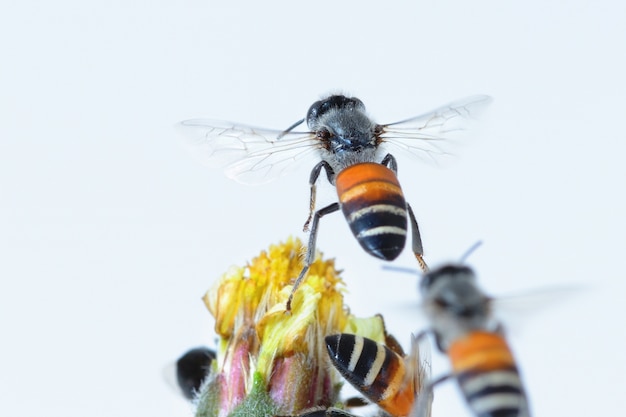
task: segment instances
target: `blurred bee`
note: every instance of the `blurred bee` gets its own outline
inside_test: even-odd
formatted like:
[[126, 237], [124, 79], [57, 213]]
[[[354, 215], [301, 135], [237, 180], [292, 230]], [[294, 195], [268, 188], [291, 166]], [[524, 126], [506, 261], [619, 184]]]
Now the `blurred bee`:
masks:
[[186, 399], [193, 400], [205, 379], [209, 376], [211, 365], [216, 356], [215, 352], [205, 347], [200, 347], [189, 350], [176, 361], [176, 377], [178, 386]]
[[492, 300], [477, 286], [475, 274], [469, 267], [457, 265], [449, 265], [429, 272], [421, 279], [420, 286], [425, 313], [430, 322], [430, 329], [425, 333], [432, 333], [440, 351], [447, 354], [452, 364], [452, 373], [441, 377], [429, 383], [429, 392], [436, 385], [450, 378], [455, 378], [472, 412], [478, 417], [527, 417], [529, 413], [527, 400], [516, 363], [502, 332], [501, 326], [494, 319], [491, 309]]
[[[228, 176], [246, 183], [264, 182], [284, 173], [304, 156], [316, 152], [321, 160], [312, 169], [309, 181], [310, 188], [309, 215], [304, 225], [304, 231], [311, 230], [303, 268], [296, 280], [286, 306], [290, 310], [293, 295], [314, 260], [319, 218], [341, 209], [356, 239], [369, 254], [384, 260], [394, 260], [405, 246], [409, 218], [412, 231], [412, 250], [422, 269], [427, 271], [418, 224], [411, 208], [406, 202], [397, 177], [397, 164], [393, 155], [384, 150], [384, 144], [400, 146], [404, 150], [431, 153], [441, 153], [437, 145], [446, 133], [462, 129], [462, 124], [480, 108], [491, 101], [488, 96], [474, 96], [448, 105], [428, 113], [399, 122], [385, 125], [376, 124], [366, 113], [365, 106], [358, 98], [341, 95], [331, 95], [312, 104], [305, 119], [300, 120], [284, 131], [275, 131], [217, 121], [193, 119], [181, 122], [180, 127], [193, 138], [193, 145], [206, 155], [210, 163], [222, 161], [227, 163], [226, 172]], [[316, 183], [323, 169], [330, 184], [336, 187], [338, 201], [315, 211]], [[293, 132], [305, 120], [309, 128], [309, 132]]]
[[[429, 417], [430, 411], [431, 393], [424, 390], [430, 377], [430, 359], [429, 352], [419, 345], [417, 339], [413, 339], [411, 354], [407, 357], [396, 340], [389, 336], [385, 344], [378, 343], [370, 339], [351, 334], [328, 335], [325, 339], [331, 361], [340, 374], [366, 398], [376, 404], [391, 416], [398, 417], [406, 416]], [[417, 410], [415, 401], [423, 394], [429, 398], [422, 398], [422, 406]]]

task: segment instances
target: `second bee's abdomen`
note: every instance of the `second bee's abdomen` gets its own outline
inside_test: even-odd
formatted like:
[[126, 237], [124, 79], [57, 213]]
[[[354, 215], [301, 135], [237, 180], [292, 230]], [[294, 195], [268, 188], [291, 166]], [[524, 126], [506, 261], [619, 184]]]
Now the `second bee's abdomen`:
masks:
[[451, 344], [448, 352], [454, 372], [460, 387], [469, 405], [477, 417], [516, 417], [527, 416], [527, 403], [517, 368], [511, 352], [503, 337], [495, 333], [477, 331], [471, 333], [466, 337]]
[[339, 201], [343, 212], [353, 233], [363, 248], [369, 253], [381, 259], [392, 260], [398, 256], [405, 246], [407, 229], [407, 219], [406, 202], [396, 176], [392, 171], [383, 165], [376, 163], [362, 163], [350, 166], [339, 173], [336, 177], [336, 185]]
[[389, 348], [370, 339], [351, 334], [329, 335], [325, 339], [328, 352], [335, 367], [342, 375], [348, 381], [368, 399], [377, 404], [391, 415], [400, 417], [409, 415], [415, 399], [415, 389], [412, 379], [406, 377], [406, 368], [402, 358]]

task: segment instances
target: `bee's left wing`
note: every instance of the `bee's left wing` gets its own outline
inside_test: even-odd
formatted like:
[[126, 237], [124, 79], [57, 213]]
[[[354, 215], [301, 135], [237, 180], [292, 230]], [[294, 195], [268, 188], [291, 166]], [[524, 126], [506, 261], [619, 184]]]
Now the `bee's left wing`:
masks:
[[251, 184], [258, 184], [268, 182], [287, 173], [299, 165], [298, 162], [318, 149], [319, 143], [315, 138], [315, 133], [272, 130], [222, 121], [203, 119], [193, 119], [181, 122], [176, 126], [187, 139], [186, 143], [193, 154], [208, 165], [223, 167], [225, 172], [228, 177], [242, 183]]
[[471, 121], [492, 101], [491, 97], [484, 95], [475, 95], [453, 102], [427, 113], [398, 122], [379, 126], [383, 130], [378, 136], [382, 144], [392, 145], [417, 156], [428, 156], [432, 158], [436, 155], [444, 155], [448, 153], [445, 149], [446, 142], [450, 141], [456, 133], [465, 130]]

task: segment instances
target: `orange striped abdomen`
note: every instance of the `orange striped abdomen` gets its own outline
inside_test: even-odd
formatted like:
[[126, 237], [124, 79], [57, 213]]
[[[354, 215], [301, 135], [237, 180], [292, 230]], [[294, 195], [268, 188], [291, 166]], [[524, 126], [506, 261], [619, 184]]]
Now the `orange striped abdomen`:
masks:
[[477, 417], [516, 417], [524, 415], [527, 409], [527, 403], [517, 368], [512, 354], [505, 340], [500, 334], [488, 332], [476, 331], [452, 343], [448, 350], [453, 370], [462, 391], [470, 407]]
[[368, 399], [377, 404], [392, 416], [408, 416], [411, 410], [415, 399], [415, 388], [413, 384], [413, 379], [406, 375], [407, 370], [402, 357], [384, 345], [363, 337], [350, 334], [326, 336], [327, 347], [331, 360], [335, 367], [342, 375], [350, 383]]
[[369, 253], [381, 259], [388, 260], [393, 260], [399, 255], [405, 246], [407, 230], [407, 206], [399, 183], [395, 174], [382, 164], [374, 163], [361, 163], [350, 166], [339, 173], [336, 177], [336, 185], [340, 206], [353, 233], [363, 248]]

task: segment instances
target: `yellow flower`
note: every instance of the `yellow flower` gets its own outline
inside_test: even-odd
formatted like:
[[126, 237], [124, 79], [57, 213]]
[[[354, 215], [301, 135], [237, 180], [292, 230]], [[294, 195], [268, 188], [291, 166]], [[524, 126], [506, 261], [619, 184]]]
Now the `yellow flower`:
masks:
[[332, 260], [323, 260], [318, 256], [293, 298], [291, 314], [286, 313], [285, 306], [292, 288], [292, 282], [301, 270], [303, 247], [299, 240], [290, 239], [285, 243], [271, 246], [268, 252], [263, 251], [247, 267], [232, 267], [203, 298], [215, 321], [215, 329], [220, 338], [216, 361], [210, 377], [201, 389], [198, 400], [197, 416], [217, 417], [236, 416], [296, 415], [303, 410], [317, 406], [327, 407], [336, 404], [340, 380], [329, 361], [324, 340], [325, 336], [344, 332], [359, 334], [381, 342], [385, 339], [384, 325], [380, 316], [364, 319], [355, 318], [343, 303], [344, 284]]

